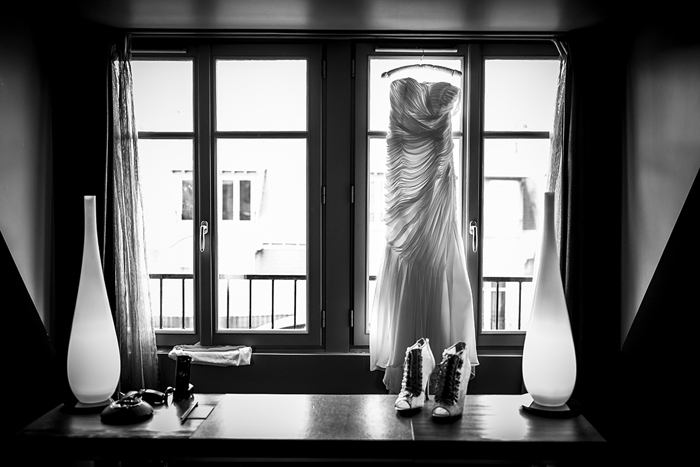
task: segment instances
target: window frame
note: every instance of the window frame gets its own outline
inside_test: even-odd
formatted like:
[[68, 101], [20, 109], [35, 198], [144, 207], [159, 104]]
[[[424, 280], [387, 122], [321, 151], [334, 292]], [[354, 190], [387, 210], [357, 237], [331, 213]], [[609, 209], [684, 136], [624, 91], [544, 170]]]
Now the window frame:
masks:
[[[191, 60], [193, 64], [193, 132], [139, 132], [139, 139], [162, 139], [185, 138], [193, 141], [194, 219], [193, 226], [194, 330], [180, 330], [165, 329], [156, 331], [157, 344], [164, 347], [180, 344], [224, 345], [236, 344], [253, 346], [257, 349], [319, 349], [323, 347], [322, 272], [321, 203], [322, 167], [321, 126], [322, 118], [322, 46], [316, 43], [283, 43], [219, 40], [192, 40], [182, 43], [173, 40], [144, 39], [135, 41], [132, 60]], [[217, 183], [216, 152], [217, 140], [224, 138], [278, 138], [287, 136], [306, 139], [307, 261], [306, 281], [307, 287], [306, 328], [302, 330], [217, 330], [217, 263], [216, 259], [220, 188]], [[259, 132], [216, 131], [216, 84], [215, 80], [216, 60], [225, 58], [244, 59], [275, 59], [304, 58], [307, 62], [307, 103], [306, 130], [302, 132]], [[203, 221], [208, 223], [208, 232], [203, 253], [197, 247], [200, 225]], [[234, 176], [234, 184], [240, 181]]]
[[[487, 131], [484, 127], [485, 81], [485, 61], [495, 59], [529, 60], [548, 59], [558, 60], [559, 56], [556, 47], [552, 42], [541, 42], [495, 43], [477, 43], [470, 47], [470, 79], [474, 83], [478, 97], [470, 108], [471, 129], [476, 137], [470, 138], [470, 154], [477, 156], [469, 160], [470, 169], [478, 173], [479, 186], [472, 189], [469, 194], [469, 219], [476, 221], [478, 226], [483, 226], [484, 166], [484, 148], [486, 139], [550, 139], [550, 131]], [[471, 277], [478, 277], [478, 282], [472, 281], [474, 299], [477, 304], [476, 322], [477, 348], [482, 352], [497, 352], [501, 350], [522, 352], [526, 331], [522, 330], [482, 330], [484, 317], [483, 308], [483, 257], [481, 247], [475, 253], [468, 247], [467, 252], [467, 268]]]
[[[468, 48], [467, 44], [429, 44], [416, 42], [396, 44], [384, 44], [380, 41], [355, 44], [354, 68], [355, 72], [355, 97], [354, 101], [355, 111], [355, 151], [353, 155], [355, 204], [353, 241], [354, 245], [353, 293], [352, 346], [366, 348], [369, 344], [369, 334], [367, 330], [367, 317], [370, 312], [369, 308], [370, 298], [368, 294], [369, 288], [367, 278], [368, 216], [370, 209], [369, 189], [371, 183], [369, 171], [369, 140], [378, 132], [370, 130], [368, 107], [369, 79], [369, 61], [374, 57], [384, 57], [389, 58], [397, 56], [423, 58], [427, 61], [432, 57], [461, 59], [464, 67], [461, 83], [463, 92], [462, 100], [467, 96]], [[462, 112], [461, 129], [452, 131], [461, 141], [461, 146], [454, 146], [462, 155], [459, 178], [463, 179], [465, 170], [464, 159], [467, 137], [465, 112]], [[377, 48], [400, 49], [400, 52], [378, 52]], [[462, 228], [466, 219], [460, 212]], [[446, 52], [440, 49], [455, 49], [455, 52]]]
[[[485, 91], [484, 62], [490, 59], [558, 59], [557, 49], [551, 42], [535, 41], [511, 41], [465, 40], [442, 44], [419, 42], [403, 43], [396, 48], [437, 49], [445, 47], [458, 48], [454, 56], [464, 55], [465, 71], [463, 76], [462, 125], [461, 201], [462, 234], [467, 258], [467, 267], [475, 308], [475, 325], [478, 352], [521, 352], [524, 341], [525, 331], [482, 331], [483, 318], [483, 260], [481, 248], [473, 250], [470, 223], [475, 222], [480, 234], [483, 217], [484, 161], [484, 140], [488, 138], [549, 138], [549, 132], [517, 131], [485, 131], [484, 126], [484, 111]], [[382, 44], [377, 42], [357, 44], [355, 58], [355, 150], [354, 157], [355, 177], [353, 181], [355, 188], [353, 302], [353, 346], [368, 347], [369, 335], [366, 331], [366, 320], [370, 299], [367, 295], [367, 271], [366, 256], [367, 244], [368, 186], [367, 161], [369, 154], [366, 141], [368, 133], [368, 61], [370, 56], [381, 55], [374, 52], [374, 48]], [[482, 239], [477, 237], [477, 246]]]
[[[219, 201], [218, 212], [221, 216], [221, 221], [231, 221], [231, 223], [236, 223], [240, 222], [244, 223], [256, 220], [258, 216], [257, 211], [251, 210], [258, 198], [253, 191], [259, 189], [257, 181], [257, 174], [249, 172], [243, 173], [237, 173], [223, 172], [222, 182], [221, 191], [217, 192]], [[247, 186], [246, 190], [247, 205], [248, 211], [241, 209], [244, 199], [242, 190], [245, 183]], [[224, 209], [228, 200], [230, 203], [230, 209]], [[231, 188], [228, 190], [224, 190], [225, 186]], [[232, 217], [224, 217], [224, 214], [230, 215]], [[223, 196], [225, 194], [230, 196]]]
[[[143, 136], [156, 139], [190, 139], [195, 153], [193, 169], [196, 174], [211, 174], [195, 186], [196, 211], [192, 235], [197, 239], [200, 221], [208, 219], [210, 228], [208, 243], [213, 246], [202, 254], [193, 246], [195, 292], [194, 309], [194, 331], [165, 330], [157, 332], [157, 344], [162, 347], [199, 342], [203, 345], [244, 344], [253, 346], [256, 351], [316, 353], [321, 352], [368, 352], [369, 339], [361, 332], [365, 327], [365, 255], [367, 188], [362, 165], [367, 134], [359, 130], [358, 119], [367, 112], [366, 94], [368, 86], [366, 78], [367, 64], [359, 60], [375, 47], [424, 48], [457, 47], [464, 56], [461, 169], [460, 177], [463, 187], [472, 175], [477, 182], [468, 183], [469, 191], [462, 190], [462, 231], [476, 311], [477, 345], [480, 353], [518, 352], [522, 347], [525, 332], [482, 332], [482, 268], [481, 249], [472, 252], [469, 223], [474, 220], [480, 228], [482, 216], [484, 137], [498, 137], [483, 132], [484, 82], [484, 60], [494, 58], [528, 59], [559, 58], [556, 48], [549, 38], [498, 39], [466, 37], [421, 40], [414, 38], [349, 37], [337, 40], [322, 36], [260, 38], [255, 34], [242, 37], [205, 36], [201, 37], [173, 36], [143, 33], [133, 38], [134, 49], [148, 52], [133, 54], [133, 60], [168, 60], [187, 59], [193, 61], [193, 85], [194, 127], [192, 132], [152, 132]], [[258, 332], [217, 333], [215, 329], [216, 298], [213, 278], [218, 276], [215, 268], [217, 196], [215, 176], [216, 142], [213, 75], [216, 57], [224, 50], [248, 50], [280, 56], [279, 46], [312, 50], [313, 60], [308, 65], [310, 97], [307, 130], [319, 130], [307, 147], [313, 161], [307, 171], [307, 196], [309, 221], [307, 246], [311, 252], [307, 265], [308, 299], [315, 303], [308, 308], [307, 333], [301, 335]]]
[[[192, 238], [197, 239], [198, 223], [198, 211], [197, 207], [199, 197], [195, 179], [198, 142], [196, 131], [199, 122], [197, 108], [197, 94], [199, 75], [196, 45], [184, 46], [178, 43], [168, 43], [152, 47], [148, 45], [143, 47], [144, 51], [132, 50], [132, 61], [144, 60], [149, 61], [192, 61], [193, 86], [192, 99], [192, 110], [193, 116], [192, 129], [187, 131], [137, 131], [139, 140], [183, 140], [191, 142], [193, 155], [191, 173], [192, 181], [194, 185], [194, 205]], [[192, 305], [194, 308], [193, 329], [168, 329], [162, 330], [155, 328], [157, 346], [172, 346], [180, 344], [193, 344], [200, 341], [198, 331], [201, 327], [200, 314], [197, 309], [199, 302], [197, 295], [198, 275], [192, 274], [194, 298]], [[193, 245], [193, 270], [197, 268], [197, 261]], [[183, 309], [185, 293], [183, 290]], [[155, 298], [151, 296], [151, 304]], [[161, 300], [163, 292], [161, 288]]]

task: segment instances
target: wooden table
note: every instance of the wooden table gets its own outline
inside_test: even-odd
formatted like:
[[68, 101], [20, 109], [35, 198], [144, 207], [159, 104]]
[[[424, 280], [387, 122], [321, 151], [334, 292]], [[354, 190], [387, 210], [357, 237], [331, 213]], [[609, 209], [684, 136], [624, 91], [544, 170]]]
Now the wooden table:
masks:
[[[485, 395], [468, 395], [463, 416], [448, 423], [437, 423], [431, 419], [432, 400], [421, 411], [408, 415], [397, 413], [393, 407], [395, 395], [338, 395], [199, 394], [180, 406], [158, 407], [151, 419], [133, 425], [117, 426], [103, 424], [98, 414], [78, 415], [67, 413], [58, 407], [38, 419], [15, 436], [12, 444], [28, 461], [55, 458], [110, 460], [156, 459], [165, 460], [281, 460], [325, 459], [367, 461], [497, 462], [550, 463], [597, 460], [606, 455], [607, 444], [583, 416], [564, 419], [542, 418], [522, 411], [521, 406], [530, 402], [529, 396]], [[179, 416], [195, 399], [200, 405], [184, 424], [180, 424]]]

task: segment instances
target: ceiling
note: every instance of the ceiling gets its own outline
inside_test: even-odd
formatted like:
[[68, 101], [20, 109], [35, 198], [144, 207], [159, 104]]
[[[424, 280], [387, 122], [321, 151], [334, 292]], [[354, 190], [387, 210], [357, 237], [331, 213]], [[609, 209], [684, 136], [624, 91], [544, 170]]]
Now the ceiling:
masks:
[[565, 32], [599, 24], [612, 16], [611, 5], [617, 3], [609, 0], [72, 0], [71, 14], [98, 24], [119, 28], [143, 30], [182, 30], [317, 31], [357, 31], [409, 32], [414, 31], [452, 33], [548, 33]]

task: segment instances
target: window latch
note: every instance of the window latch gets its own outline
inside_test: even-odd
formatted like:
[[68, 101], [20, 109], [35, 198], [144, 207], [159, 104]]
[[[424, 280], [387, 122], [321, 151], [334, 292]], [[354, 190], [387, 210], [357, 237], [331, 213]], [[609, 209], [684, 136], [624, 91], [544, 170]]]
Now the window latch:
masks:
[[200, 252], [204, 253], [206, 244], [205, 243], [205, 237], [208, 233], [208, 222], [206, 221], [201, 221], [200, 226]]
[[469, 225], [469, 231], [472, 237], [472, 249], [474, 253], [476, 253], [478, 249], [478, 229], [477, 222], [475, 221], [471, 221]]

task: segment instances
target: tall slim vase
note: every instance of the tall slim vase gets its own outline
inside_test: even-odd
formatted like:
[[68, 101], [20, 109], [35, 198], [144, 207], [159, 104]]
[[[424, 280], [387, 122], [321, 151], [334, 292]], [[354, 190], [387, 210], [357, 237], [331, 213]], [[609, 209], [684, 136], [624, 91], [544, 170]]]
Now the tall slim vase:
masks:
[[84, 196], [85, 219], [84, 224], [84, 245], [79, 286], [68, 349], [67, 362], [67, 372], [70, 388], [81, 405], [87, 407], [100, 407], [108, 404], [117, 387], [120, 374], [120, 362], [119, 347], [104, 280], [99, 252], [96, 224], [95, 196]]
[[524, 384], [534, 401], [536, 409], [547, 410], [568, 410], [566, 404], [572, 394], [576, 378], [576, 362], [574, 345], [568, 311], [565, 298], [556, 244], [554, 221], [554, 193], [545, 193], [544, 204], [544, 220], [541, 244], [534, 281], [535, 289], [530, 320], [524, 344], [522, 365]]

